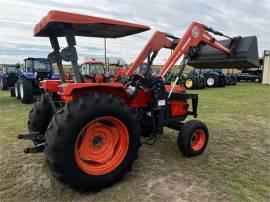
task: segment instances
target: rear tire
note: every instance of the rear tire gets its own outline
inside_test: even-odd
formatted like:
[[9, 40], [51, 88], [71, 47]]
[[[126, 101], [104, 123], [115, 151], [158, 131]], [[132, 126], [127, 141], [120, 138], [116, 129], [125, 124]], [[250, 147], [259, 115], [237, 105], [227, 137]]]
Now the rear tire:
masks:
[[22, 79], [22, 82], [21, 80], [19, 88], [20, 90], [21, 102], [24, 104], [29, 104], [33, 102], [34, 101], [33, 96], [33, 87], [31, 81], [27, 79]]
[[15, 97], [15, 87], [11, 87], [10, 90], [10, 95], [11, 97]]
[[182, 128], [178, 135], [178, 147], [179, 149], [185, 156], [190, 157], [199, 155], [204, 152], [205, 149], [207, 145], [209, 136], [208, 130], [206, 125], [200, 121], [196, 120], [192, 120], [185, 123]]
[[[79, 189], [96, 191], [111, 185], [120, 180], [123, 175], [130, 169], [133, 162], [136, 158], [139, 146], [140, 124], [135, 111], [118, 98], [110, 95], [98, 94], [90, 94], [92, 95], [82, 96], [66, 105], [63, 109], [57, 112], [48, 127], [46, 134], [46, 143], [47, 145], [45, 151], [47, 161], [56, 178], [74, 188]], [[109, 117], [120, 120], [123, 123], [127, 130], [128, 140], [126, 147], [127, 151], [125, 155], [118, 166], [109, 172], [100, 174], [92, 174], [86, 171], [79, 162], [83, 161], [83, 157], [79, 158], [80, 153], [75, 152], [81, 149], [82, 145], [85, 142], [84, 137], [89, 135], [88, 130], [92, 122], [103, 117]], [[105, 130], [106, 127], [118, 128], [114, 125], [110, 125], [110, 122], [105, 121], [96, 123], [96, 127], [101, 127]], [[102, 148], [107, 141], [106, 137], [103, 144], [102, 136], [102, 132], [96, 133], [94, 135], [99, 137], [100, 147]], [[92, 167], [95, 161], [92, 159], [83, 162], [92, 168], [100, 168], [98, 164], [94, 164], [97, 167]], [[89, 148], [88, 152], [97, 145], [92, 145], [94, 141], [90, 142], [89, 146], [86, 144]], [[117, 148], [122, 147], [122, 142], [119, 140]], [[103, 164], [113, 161], [115, 157], [113, 157]], [[122, 137], [121, 132], [117, 133]], [[116, 136], [106, 136], [111, 138]], [[105, 156], [109, 155], [106, 151]], [[90, 132], [95, 130], [90, 130]]]
[[1, 77], [0, 78], [0, 88], [3, 90], [7, 90], [8, 88], [8, 83], [7, 78]]
[[221, 87], [225, 87], [227, 84], [227, 79], [224, 77], [220, 76], [219, 79], [219, 85], [217, 86]]
[[152, 118], [146, 115], [143, 115], [140, 119], [141, 132], [141, 136], [148, 137], [152, 135], [153, 131], [153, 127]]
[[256, 83], [261, 83], [261, 79], [258, 78], [256, 79], [255, 80]]
[[[41, 96], [34, 104], [32, 109], [29, 114], [28, 124], [28, 128], [29, 132], [38, 132], [41, 134], [45, 135], [45, 133], [50, 122], [54, 114], [53, 109], [49, 100], [49, 94], [46, 93], [42, 95]], [[34, 145], [35, 145], [45, 142], [43, 141], [33, 141]]]

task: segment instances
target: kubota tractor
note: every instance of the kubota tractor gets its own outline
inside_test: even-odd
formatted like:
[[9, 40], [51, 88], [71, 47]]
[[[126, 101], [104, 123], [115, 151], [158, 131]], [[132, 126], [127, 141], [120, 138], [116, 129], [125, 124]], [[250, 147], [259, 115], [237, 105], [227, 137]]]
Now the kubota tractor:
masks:
[[[174, 85], [164, 85], [163, 80], [165, 75], [179, 59], [183, 56], [179, 71], [180, 75], [189, 60], [193, 60], [193, 56], [203, 54], [198, 48], [202, 45], [212, 46], [219, 50], [220, 54], [230, 59], [234, 57], [246, 63], [253, 63], [246, 57], [240, 58], [231, 52], [238, 52], [237, 40], [233, 40], [233, 46], [225, 46], [213, 37], [209, 32], [216, 33], [216, 31], [197, 22], [193, 22], [180, 40], [168, 34], [161, 32], [156, 32], [134, 62], [119, 80], [107, 83], [90, 83], [84, 82], [79, 70], [75, 36], [111, 38], [119, 38], [149, 30], [148, 26], [96, 17], [56, 11], [51, 11], [35, 26], [34, 35], [38, 37], [49, 37], [53, 50], [48, 56], [50, 61], [57, 64], [61, 77], [61, 81], [44, 80], [39, 84], [46, 92], [34, 105], [30, 113], [28, 123], [29, 133], [17, 137], [21, 139], [31, 139], [37, 146], [24, 149], [24, 153], [35, 153], [44, 151], [47, 162], [53, 174], [61, 181], [77, 189], [98, 190], [111, 185], [122, 178], [125, 173], [131, 169], [133, 161], [137, 158], [141, 143], [153, 144], [159, 135], [163, 135], [164, 127], [173, 128], [178, 134], [178, 148], [185, 156], [190, 157], [200, 155], [206, 148], [209, 136], [208, 130], [205, 124], [197, 120], [183, 121], [190, 115], [197, 117], [198, 95], [186, 93], [184, 88]], [[150, 75], [151, 65], [160, 48], [171, 48], [173, 52], [161, 69], [158, 76]], [[73, 82], [66, 82], [63, 70], [62, 60], [72, 63], [73, 77]], [[138, 67], [147, 58], [147, 68], [143, 75], [133, 74]], [[60, 51], [57, 37], [65, 37], [68, 45]], [[215, 58], [210, 64], [219, 62]], [[228, 60], [227, 66], [231, 63], [235, 60]], [[177, 83], [178, 76], [174, 83]]]
[[103, 62], [94, 60], [90, 60], [85, 62], [80, 65], [80, 70], [81, 74], [85, 81], [86, 82], [92, 82], [96, 83], [109, 82], [111, 79], [108, 73], [107, 74]]

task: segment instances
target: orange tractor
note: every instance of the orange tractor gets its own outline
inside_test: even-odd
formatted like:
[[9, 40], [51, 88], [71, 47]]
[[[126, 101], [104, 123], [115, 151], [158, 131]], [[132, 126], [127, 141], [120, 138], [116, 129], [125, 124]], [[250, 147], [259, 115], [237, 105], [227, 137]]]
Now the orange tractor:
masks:
[[97, 83], [108, 82], [112, 79], [110, 77], [106, 72], [105, 67], [103, 62], [99, 61], [97, 61], [93, 59], [80, 64], [80, 70], [81, 74], [84, 79], [85, 82], [92, 82]]
[[[216, 53], [212, 56], [209, 54], [202, 59], [206, 68], [215, 63], [227, 61], [227, 64], [249, 64], [256, 63], [255, 58], [250, 58], [248, 53], [252, 52], [249, 48], [252, 44], [257, 43], [256, 37], [247, 45], [239, 51], [239, 45], [250, 39], [250, 37], [236, 38], [230, 39], [230, 43], [226, 45], [213, 37], [210, 33], [226, 36], [198, 22], [193, 22], [181, 39], [166, 33], [156, 32], [130, 67], [120, 79], [110, 82], [86, 82], [79, 72], [78, 59], [76, 48], [75, 36], [111, 38], [123, 37], [149, 30], [148, 26], [96, 17], [56, 11], [51, 11], [35, 26], [34, 33], [36, 37], [49, 37], [53, 51], [47, 56], [51, 62], [57, 64], [62, 80], [46, 80], [41, 82], [40, 86], [46, 92], [34, 105], [30, 113], [28, 123], [29, 133], [17, 137], [21, 139], [31, 139], [36, 146], [24, 149], [25, 153], [45, 152], [46, 159], [54, 175], [61, 181], [75, 188], [80, 189], [98, 190], [111, 185], [120, 179], [126, 172], [130, 170], [133, 162], [138, 157], [138, 149], [142, 143], [153, 144], [159, 135], [163, 134], [164, 127], [175, 129], [178, 133], [178, 147], [185, 156], [190, 157], [202, 154], [207, 146], [209, 135], [206, 124], [196, 120], [184, 121], [189, 114], [197, 118], [198, 94], [187, 94], [184, 89], [176, 85], [164, 85], [163, 77], [181, 57], [183, 59], [179, 67], [179, 76], [183, 71], [185, 66], [188, 62], [197, 61], [205, 52], [200, 52], [200, 47], [210, 46], [215, 48]], [[151, 65], [160, 48], [168, 48], [174, 50], [156, 77], [151, 74]], [[72, 63], [73, 79], [66, 82], [62, 64], [63, 60]], [[134, 74], [135, 70], [147, 59], [146, 71], [142, 75]], [[60, 51], [57, 37], [65, 37], [67, 42], [68, 46]], [[176, 77], [174, 84], [178, 83]]]

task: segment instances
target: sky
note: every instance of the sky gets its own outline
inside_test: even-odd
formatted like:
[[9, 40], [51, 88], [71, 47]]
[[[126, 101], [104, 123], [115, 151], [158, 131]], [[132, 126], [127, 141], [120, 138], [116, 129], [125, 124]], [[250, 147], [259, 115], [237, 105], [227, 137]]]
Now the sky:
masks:
[[[48, 53], [52, 51], [48, 38], [33, 37], [33, 28], [40, 20], [44, 16], [51, 10], [58, 10], [108, 18], [136, 23], [150, 26], [151, 30], [146, 32], [131, 36], [115, 39], [107, 39], [107, 55], [113, 57], [118, 57], [125, 60], [129, 63], [133, 61], [156, 30], [170, 33], [180, 38], [192, 21], [197, 21], [224, 33], [231, 36], [241, 36], [256, 35], [258, 39], [259, 53], [261, 56], [264, 49], [270, 49], [270, 0], [181, 0], [146, 0], [142, 1], [136, 0], [32, 0], [0, 0], [1, 9], [0, 16], [0, 63], [11, 63], [22, 62], [24, 57], [47, 57]], [[77, 48], [80, 62], [86, 57], [104, 56], [104, 40], [96, 38], [77, 37]], [[170, 52], [162, 49], [154, 64], [163, 64]], [[60, 47], [66, 47], [65, 41], [61, 38], [60, 43]]]

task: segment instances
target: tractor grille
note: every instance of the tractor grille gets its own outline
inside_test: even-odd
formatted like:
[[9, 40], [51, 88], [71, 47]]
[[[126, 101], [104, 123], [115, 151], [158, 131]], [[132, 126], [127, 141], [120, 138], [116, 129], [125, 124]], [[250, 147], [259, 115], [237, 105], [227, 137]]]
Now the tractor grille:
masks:
[[15, 74], [9, 74], [8, 79], [8, 84], [9, 86], [13, 86], [17, 80], [18, 78], [19, 77]]
[[39, 80], [50, 79], [51, 75], [51, 73], [49, 72], [37, 72], [37, 76], [36, 79]]

